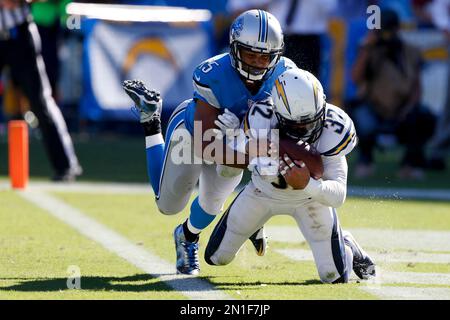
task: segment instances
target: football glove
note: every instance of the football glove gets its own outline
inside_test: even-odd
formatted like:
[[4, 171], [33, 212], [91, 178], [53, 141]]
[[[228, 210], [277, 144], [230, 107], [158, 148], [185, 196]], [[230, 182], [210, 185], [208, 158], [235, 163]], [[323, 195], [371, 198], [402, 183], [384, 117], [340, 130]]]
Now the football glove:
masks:
[[[226, 107], [225, 110], [223, 114], [219, 115], [217, 119], [213, 123], [219, 128], [223, 135], [228, 136], [234, 137], [239, 135], [240, 131], [238, 130], [240, 126], [240, 120], [234, 113], [230, 112]], [[216, 133], [220, 130], [215, 129]]]
[[140, 115], [140, 122], [144, 123], [149, 121], [155, 117], [159, 116], [162, 106], [162, 99], [159, 92], [157, 91], [147, 89], [145, 85], [142, 81], [138, 80], [125, 80], [123, 83], [123, 88], [128, 95], [133, 101]]
[[252, 159], [248, 167], [248, 170], [257, 174], [261, 176], [276, 176], [278, 175], [279, 163], [278, 159], [276, 159], [269, 157], [258, 157]]

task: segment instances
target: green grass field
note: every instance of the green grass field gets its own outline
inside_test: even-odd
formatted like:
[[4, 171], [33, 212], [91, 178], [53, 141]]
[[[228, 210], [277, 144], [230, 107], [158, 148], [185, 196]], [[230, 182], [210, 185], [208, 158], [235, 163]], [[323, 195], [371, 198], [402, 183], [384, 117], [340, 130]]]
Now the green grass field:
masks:
[[[47, 181], [52, 174], [40, 140], [32, 137], [30, 145], [30, 163], [31, 187], [25, 193], [9, 190], [7, 178], [7, 147], [5, 136], [0, 138], [0, 299], [189, 299], [190, 295], [174, 289], [174, 283], [181, 281], [157, 276], [161, 270], [152, 273], [114, 251], [106, 248], [105, 244], [76, 230], [74, 226], [55, 217], [50, 211], [27, 200], [27, 194], [37, 191], [68, 207], [58, 210], [68, 215], [67, 208], [72, 208], [128, 241], [132, 247], [152, 255], [165, 263], [163, 273], [173, 277], [175, 270], [175, 257], [172, 230], [188, 216], [188, 210], [174, 216], [164, 216], [158, 212], [149, 187], [147, 192], [111, 192], [100, 186], [83, 190], [83, 182], [147, 183], [143, 138], [132, 136], [101, 136], [75, 136], [75, 147], [84, 170], [79, 191], [64, 190], [55, 183], [45, 190], [36, 190], [32, 183]], [[360, 281], [353, 275], [348, 285], [321, 285], [310, 251], [291, 217], [278, 215], [265, 226], [269, 237], [269, 250], [265, 257], [257, 257], [249, 241], [230, 265], [218, 267], [208, 266], [203, 259], [204, 249], [215, 222], [203, 233], [200, 241], [201, 283], [211, 286], [222, 295], [236, 299], [450, 299], [450, 203], [442, 201], [425, 201], [348, 198], [343, 207], [338, 210], [341, 226], [350, 230], [376, 261], [379, 275], [375, 281]], [[450, 170], [442, 172], [427, 172], [424, 181], [403, 181], [395, 177], [402, 150], [396, 149], [376, 153], [377, 176], [359, 181], [351, 176], [357, 153], [352, 153], [349, 158], [349, 185], [397, 188], [450, 189]], [[70, 266], [76, 266], [81, 271], [81, 290], [67, 289]]]
[[[378, 201], [350, 198], [339, 211], [342, 227], [367, 232], [380, 230], [398, 235], [387, 247], [379, 246], [376, 241], [362, 242], [369, 251], [377, 256], [382, 279], [376, 284], [356, 280], [355, 275], [349, 284], [325, 285], [320, 283], [314, 263], [310, 260], [297, 260], [283, 253], [287, 250], [294, 252], [308, 251], [305, 242], [285, 242], [275, 234], [269, 240], [269, 250], [265, 257], [258, 257], [248, 242], [230, 265], [218, 267], [208, 266], [203, 259], [204, 249], [212, 228], [208, 228], [202, 235], [200, 243], [201, 267], [201, 279], [211, 284], [218, 290], [235, 299], [382, 299], [397, 298], [380, 294], [379, 290], [405, 290], [410, 294], [441, 294], [441, 298], [450, 299], [450, 259], [445, 263], [446, 257], [450, 257], [450, 243], [445, 243], [450, 233], [450, 203], [388, 200]], [[0, 299], [187, 299], [181, 293], [174, 290], [158, 278], [154, 278], [129, 262], [82, 235], [77, 231], [26, 200], [16, 191], [2, 190], [0, 194], [0, 266]], [[152, 253], [173, 265], [175, 261], [175, 255], [172, 234], [174, 227], [187, 217], [187, 210], [175, 216], [164, 216], [157, 211], [151, 194], [127, 194], [51, 192], [52, 196], [128, 239], [137, 246]], [[421, 232], [443, 247], [415, 247], [415, 242], [404, 248], [395, 244], [402, 242], [400, 238], [418, 230], [417, 243], [428, 241]], [[292, 236], [299, 234], [292, 217], [280, 216], [271, 220], [267, 227], [268, 231], [283, 227], [292, 232]], [[81, 273], [81, 290], [67, 290], [68, 266], [79, 266]], [[390, 261], [390, 256], [412, 256], [414, 261]], [[421, 261], [416, 260], [422, 256], [426, 257]]]

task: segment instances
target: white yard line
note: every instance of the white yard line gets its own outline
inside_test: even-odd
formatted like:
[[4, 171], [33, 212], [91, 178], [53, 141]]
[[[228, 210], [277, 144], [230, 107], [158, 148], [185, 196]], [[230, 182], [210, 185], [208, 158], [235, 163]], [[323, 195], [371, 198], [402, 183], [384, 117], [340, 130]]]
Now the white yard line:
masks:
[[[441, 285], [450, 285], [450, 274], [442, 273], [430, 273], [408, 272], [398, 272], [388, 271], [379, 267], [380, 263], [377, 259], [377, 256], [369, 253], [377, 265], [377, 276], [373, 282], [378, 284], [385, 283], [403, 283], [418, 284]], [[276, 249], [275, 251], [285, 256], [290, 259], [298, 261], [313, 261], [313, 256], [311, 250], [295, 249]], [[437, 256], [440, 254], [434, 254]]]
[[[436, 253], [437, 254], [418, 252], [412, 252], [408, 251], [404, 252], [388, 252], [384, 253], [376, 252], [371, 250], [367, 250], [368, 253], [374, 261], [378, 264], [394, 263], [398, 262], [411, 263], [427, 263], [450, 264], [450, 254]], [[312, 253], [310, 250], [300, 249], [275, 249], [275, 251], [286, 256], [299, 261], [312, 261], [313, 259]]]
[[398, 300], [450, 300], [450, 289], [444, 288], [418, 288], [408, 287], [386, 286], [368, 286], [366, 287], [362, 287], [361, 289], [371, 294], [373, 294], [383, 299]]
[[[397, 272], [389, 271], [381, 268], [378, 264], [376, 278], [361, 282], [366, 285], [358, 288], [375, 295], [383, 299], [442, 299], [446, 300], [450, 299], [450, 288], [422, 288], [412, 287], [390, 286], [385, 286], [385, 284], [404, 284], [439, 285], [443, 285], [450, 286], [450, 274], [442, 273]], [[310, 250], [294, 249], [276, 249], [275, 251], [285, 256], [290, 259], [298, 261], [312, 261], [313, 257]], [[351, 279], [359, 279], [352, 273]], [[371, 255], [374, 259], [376, 261], [375, 257]]]
[[[408, 272], [396, 272], [381, 270], [378, 267], [379, 274], [373, 282], [376, 284], [388, 284], [386, 283], [395, 284], [393, 283], [402, 284], [413, 284], [436, 285], [443, 285], [450, 286], [450, 274], [442, 273], [430, 273]], [[450, 299], [450, 295], [446, 297]]]
[[[445, 300], [450, 300], [450, 288], [442, 288], [430, 287], [436, 285], [441, 285], [450, 286], [450, 274], [436, 273], [401, 272], [391, 272], [378, 267], [377, 270], [377, 277], [367, 281], [361, 282], [367, 285], [358, 288], [375, 295], [383, 299], [406, 299]], [[383, 284], [413, 284], [428, 285], [429, 287], [410, 287], [394, 286], [390, 285], [386, 286]]]
[[175, 264], [169, 263], [150, 252], [134, 244], [124, 237], [82, 213], [81, 211], [72, 207], [60, 200], [48, 194], [38, 191], [28, 191], [18, 192], [22, 197], [39, 207], [45, 210], [55, 217], [74, 228], [83, 235], [102, 245], [102, 246], [121, 257], [152, 276], [160, 279], [168, 285], [182, 294], [192, 299], [232, 299], [226, 294], [218, 290], [211, 284], [205, 281], [189, 276], [175, 275]]
[[[450, 232], [446, 231], [401, 230], [378, 229], [366, 228], [359, 228], [357, 229], [348, 229], [360, 244], [365, 248], [398, 249], [420, 251], [446, 251], [450, 252]], [[293, 243], [298, 243], [306, 241], [296, 226], [266, 226], [266, 233], [271, 241], [275, 241]]]

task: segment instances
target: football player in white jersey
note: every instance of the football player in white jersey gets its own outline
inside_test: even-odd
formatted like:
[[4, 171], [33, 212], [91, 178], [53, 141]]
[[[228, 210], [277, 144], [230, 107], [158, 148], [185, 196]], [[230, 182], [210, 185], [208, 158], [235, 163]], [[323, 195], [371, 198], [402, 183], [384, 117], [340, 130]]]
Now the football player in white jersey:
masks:
[[258, 129], [278, 129], [281, 138], [286, 137], [309, 143], [320, 152], [324, 167], [323, 177], [317, 180], [310, 177], [310, 172], [303, 162], [290, 159], [287, 155], [281, 154], [274, 167], [274, 159], [261, 159], [255, 164], [250, 182], [235, 199], [214, 229], [205, 252], [205, 260], [212, 265], [226, 265], [232, 261], [248, 237], [258, 230], [274, 215], [289, 214], [295, 219], [301, 231], [311, 248], [320, 278], [325, 283], [347, 283], [352, 269], [360, 279], [366, 279], [375, 276], [375, 264], [367, 254], [356, 242], [350, 233], [341, 230], [336, 209], [344, 203], [346, 197], [347, 169], [346, 155], [356, 146], [357, 138], [352, 119], [341, 109], [326, 102], [321, 84], [313, 75], [306, 71], [295, 68], [286, 71], [279, 76], [273, 87], [270, 100], [251, 106], [245, 119], [245, 130], [253, 136], [258, 135]]

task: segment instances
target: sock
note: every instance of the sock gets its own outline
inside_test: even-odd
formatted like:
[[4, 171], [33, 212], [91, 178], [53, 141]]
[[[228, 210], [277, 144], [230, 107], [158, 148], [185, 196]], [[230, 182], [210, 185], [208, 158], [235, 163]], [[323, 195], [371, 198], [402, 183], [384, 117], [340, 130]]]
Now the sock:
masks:
[[162, 132], [161, 125], [161, 121], [159, 117], [155, 117], [150, 120], [141, 124], [144, 130], [145, 134], [145, 136], [150, 136], [155, 135]]
[[186, 230], [185, 235], [187, 240], [189, 241], [187, 234], [194, 235], [198, 237], [198, 234], [210, 224], [214, 220], [215, 216], [208, 213], [202, 209], [199, 203], [199, 199], [198, 195], [193, 202], [190, 209], [190, 215], [184, 224]]
[[148, 122], [142, 124], [146, 137], [145, 136], [146, 146], [147, 172], [155, 195], [159, 195], [159, 185], [164, 159], [164, 148], [165, 146], [163, 137], [161, 131], [161, 125], [160, 120], [156, 118]]
[[185, 237], [188, 242], [198, 242], [199, 238], [199, 234], [198, 234], [191, 232], [191, 231], [188, 226], [188, 219], [182, 224], [183, 228], [183, 232]]

